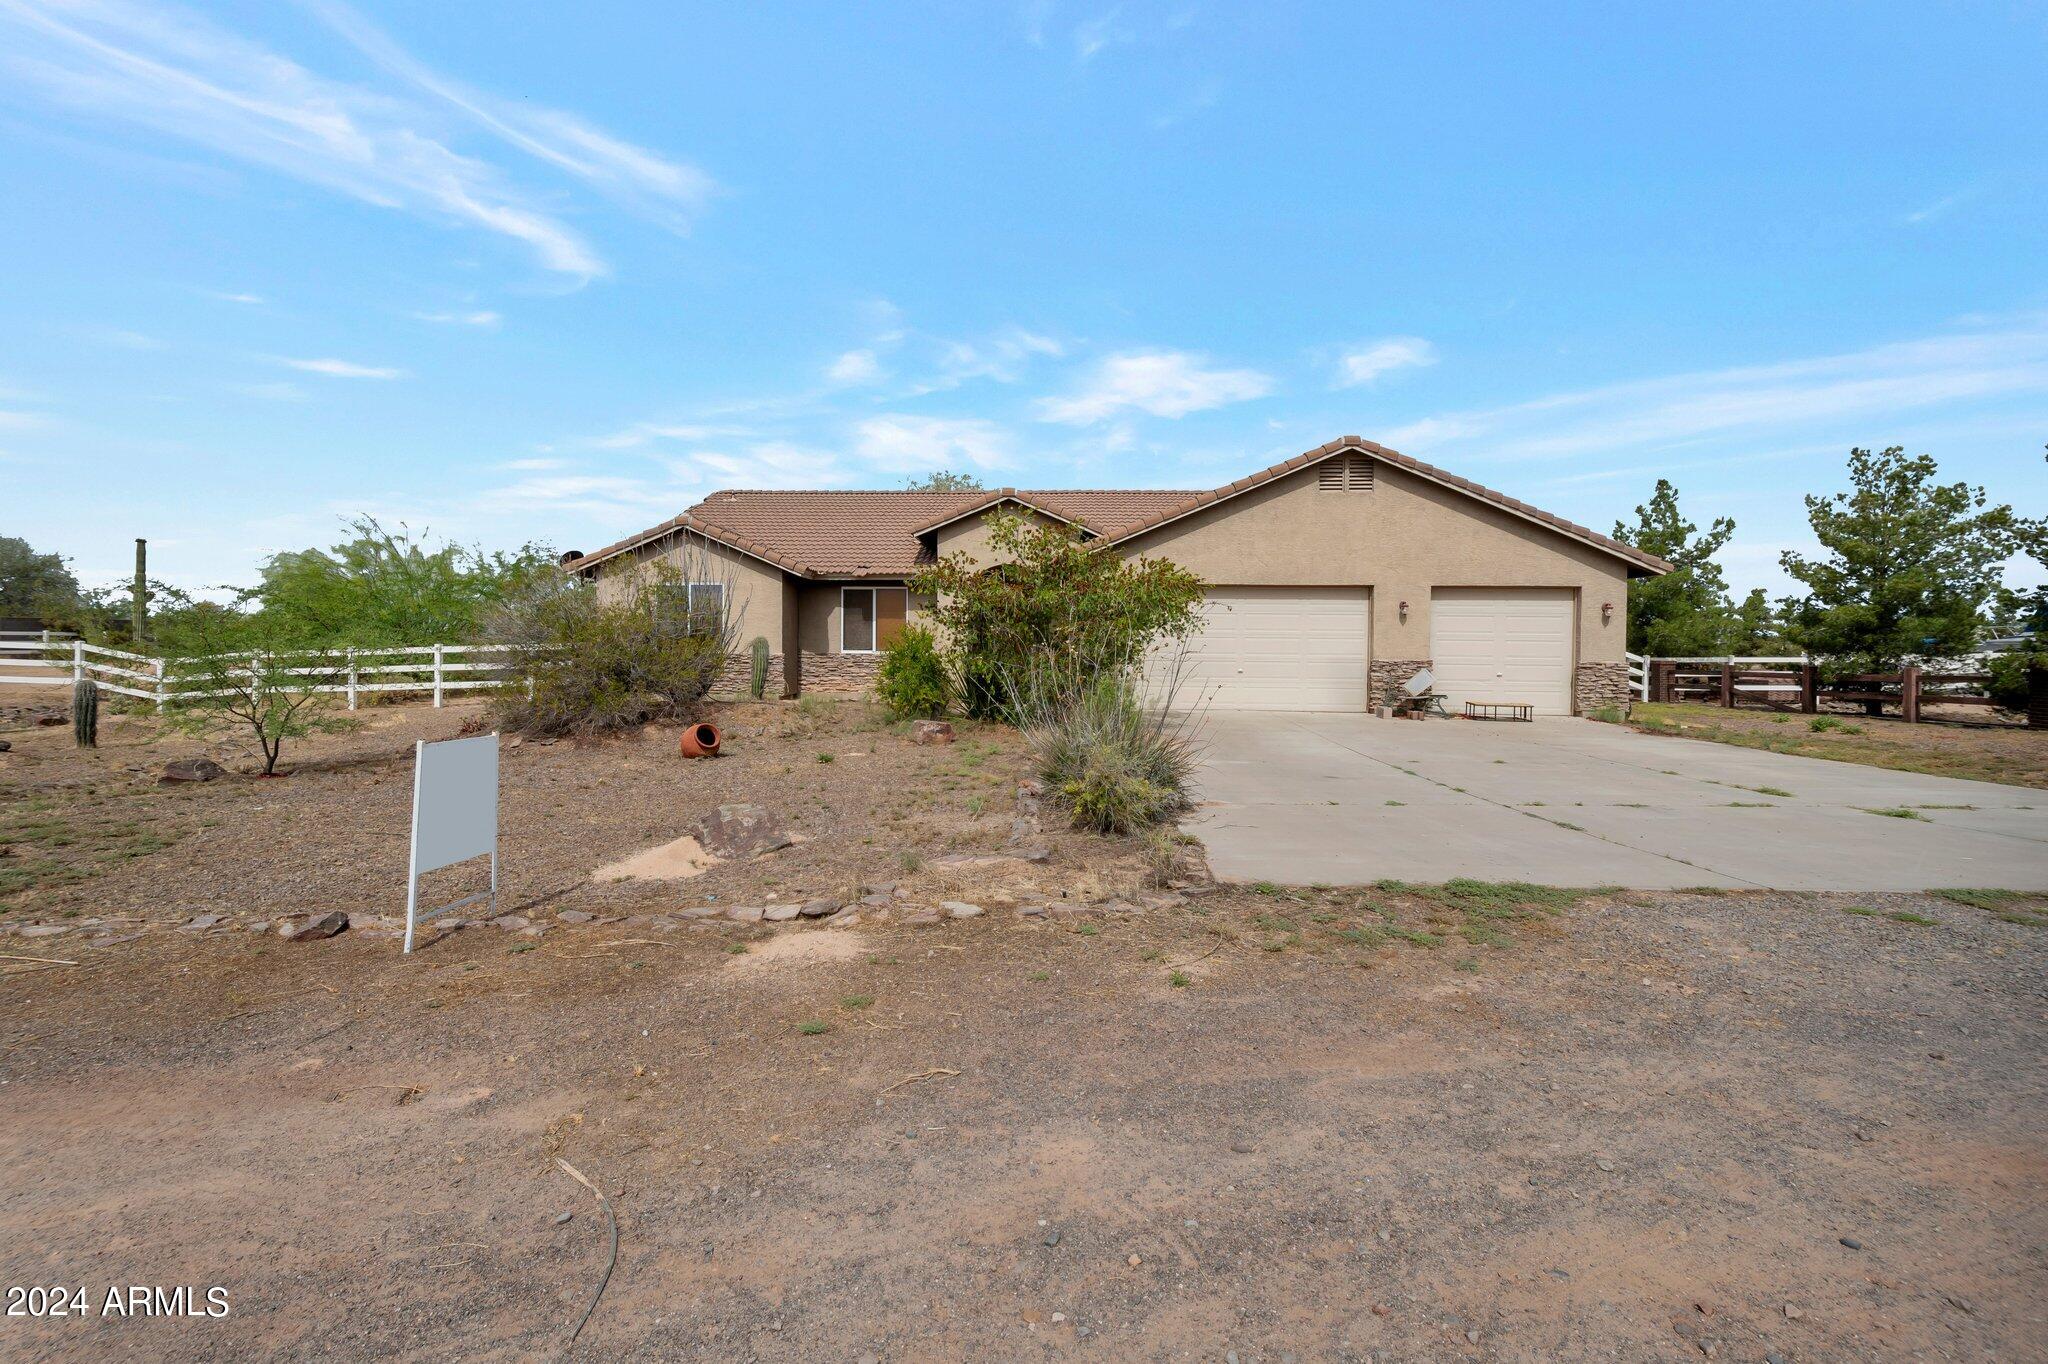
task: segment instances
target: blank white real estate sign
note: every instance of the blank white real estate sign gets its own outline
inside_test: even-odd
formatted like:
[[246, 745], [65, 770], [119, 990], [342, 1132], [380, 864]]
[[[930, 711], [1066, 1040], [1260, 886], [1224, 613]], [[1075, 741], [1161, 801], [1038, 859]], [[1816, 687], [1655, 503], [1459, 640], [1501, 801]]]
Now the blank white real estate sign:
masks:
[[[497, 830], [499, 783], [499, 736], [494, 734], [417, 745], [407, 904], [405, 951], [412, 951], [416, 925], [423, 920], [487, 897], [495, 901], [498, 877]], [[423, 913], [418, 908], [418, 877], [428, 872], [487, 854], [490, 858], [490, 889]]]

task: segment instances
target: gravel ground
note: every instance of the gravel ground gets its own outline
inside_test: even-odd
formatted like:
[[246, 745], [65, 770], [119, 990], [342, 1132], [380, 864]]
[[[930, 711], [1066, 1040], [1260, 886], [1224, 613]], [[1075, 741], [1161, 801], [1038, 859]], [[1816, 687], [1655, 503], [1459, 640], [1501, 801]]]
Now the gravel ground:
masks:
[[[25, 746], [66, 819], [127, 799], [184, 835], [93, 877], [15, 895], [5, 952], [83, 962], [71, 968], [10, 960], [0, 982], [0, 1269], [7, 1282], [86, 1288], [90, 1319], [0, 1321], [7, 1359], [530, 1359], [560, 1352], [607, 1264], [605, 1214], [553, 1161], [564, 1158], [600, 1185], [618, 1215], [619, 1263], [574, 1352], [579, 1359], [1437, 1359], [2028, 1360], [2048, 1335], [2048, 1078], [2039, 1062], [2048, 997], [2048, 908], [2039, 897], [1977, 907], [1921, 896], [1592, 893], [1567, 904], [1520, 893], [1220, 888], [1124, 912], [1022, 916], [1003, 899], [1023, 880], [1066, 903], [1141, 893], [1133, 848], [1059, 835], [1045, 864], [904, 865], [1003, 843], [1018, 755], [999, 734], [948, 750], [914, 749], [851, 711], [817, 722], [770, 709], [748, 755], [678, 770], [659, 741], [508, 753], [508, 821], [572, 836], [533, 856], [520, 895], [573, 886], [529, 913], [545, 936], [469, 927], [408, 960], [373, 932], [296, 944], [236, 927], [288, 909], [385, 907], [390, 816], [404, 805], [391, 747], [460, 715], [390, 716], [280, 783], [228, 782], [148, 797], [137, 751], [67, 788], [61, 752]], [[811, 841], [689, 883], [577, 889], [575, 873], [679, 831], [707, 799], [778, 794]], [[673, 918], [717, 883], [726, 897], [810, 894], [847, 866], [904, 883], [886, 921], [836, 928]], [[99, 1319], [107, 1284], [225, 1286], [225, 1319]], [[981, 897], [990, 913], [916, 928], [904, 921], [938, 896]], [[170, 926], [209, 902], [226, 916], [204, 933]], [[317, 814], [338, 799], [370, 833]], [[21, 938], [29, 918], [73, 931]]]

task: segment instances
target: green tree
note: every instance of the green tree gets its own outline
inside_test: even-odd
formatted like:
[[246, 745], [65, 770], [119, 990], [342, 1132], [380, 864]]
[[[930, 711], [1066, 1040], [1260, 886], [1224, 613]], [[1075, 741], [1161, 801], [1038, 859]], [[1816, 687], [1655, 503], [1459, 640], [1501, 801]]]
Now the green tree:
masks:
[[2015, 551], [2040, 541], [2043, 523], [2019, 518], [2009, 505], [1990, 505], [1984, 489], [1963, 483], [1937, 484], [1937, 463], [1930, 455], [1908, 456], [1896, 445], [1876, 454], [1858, 447], [1849, 456], [1850, 491], [1804, 498], [1810, 525], [1825, 553], [1812, 557], [1788, 550], [1779, 557], [1784, 570], [1808, 589], [1804, 597], [1785, 601], [1786, 633], [1794, 642], [1848, 670], [1892, 671], [1907, 657], [1966, 654], [1976, 647], [1982, 626], [1981, 611], [1999, 586], [2001, 566]]
[[473, 638], [488, 610], [534, 576], [558, 572], [551, 551], [533, 544], [509, 554], [450, 544], [434, 550], [402, 524], [396, 532], [386, 530], [374, 517], [362, 516], [348, 524], [353, 537], [329, 548], [280, 553], [268, 559], [257, 595], [265, 612], [279, 617], [282, 630], [324, 642], [359, 646], [420, 644]]
[[79, 584], [62, 555], [36, 552], [25, 539], [0, 535], [0, 614], [31, 616], [60, 621], [75, 612], [82, 598]]
[[1769, 655], [1781, 653], [1786, 646], [1781, 622], [1762, 588], [1755, 588], [1728, 615], [1722, 639], [1726, 652], [1736, 655]]
[[1722, 652], [1729, 621], [1728, 588], [1714, 557], [1726, 544], [1736, 528], [1731, 518], [1718, 517], [1704, 533], [1680, 512], [1677, 489], [1669, 480], [1659, 479], [1649, 504], [1637, 506], [1635, 526], [1617, 522], [1613, 538], [1673, 563], [1673, 572], [1657, 577], [1629, 584], [1627, 648], [1642, 654], [1670, 657], [1704, 656]]
[[984, 490], [984, 486], [977, 476], [969, 473], [957, 473], [945, 470], [938, 470], [921, 478], [906, 479], [905, 490], [917, 492], [967, 492]]
[[262, 755], [264, 775], [274, 775], [285, 741], [316, 733], [353, 729], [355, 722], [340, 712], [330, 690], [344, 684], [348, 668], [345, 652], [282, 616], [257, 608], [254, 592], [241, 592], [228, 604], [197, 600], [176, 589], [158, 586], [153, 593], [160, 604], [153, 618], [154, 636], [161, 650], [167, 684], [165, 718], [172, 727], [194, 734], [242, 733], [253, 739]]
[[1007, 514], [990, 517], [987, 546], [996, 563], [986, 567], [957, 552], [914, 577], [911, 590], [934, 600], [930, 615], [942, 631], [956, 681], [955, 692], [971, 716], [1010, 715], [1033, 678], [1033, 666], [1056, 660], [1061, 675], [1084, 681], [1102, 672], [1128, 671], [1138, 665], [1153, 641], [1187, 637], [1197, 628], [1206, 585], [1196, 576], [1164, 560], [1123, 558], [1089, 549], [1072, 529]]

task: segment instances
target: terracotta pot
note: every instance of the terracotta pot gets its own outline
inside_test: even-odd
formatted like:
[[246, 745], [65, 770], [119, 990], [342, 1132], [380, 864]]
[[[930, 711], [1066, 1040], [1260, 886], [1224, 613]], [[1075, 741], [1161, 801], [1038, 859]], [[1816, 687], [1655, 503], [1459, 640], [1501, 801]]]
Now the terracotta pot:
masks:
[[684, 758], [716, 757], [720, 749], [721, 737], [716, 727], [708, 722], [691, 723], [684, 731], [680, 741], [680, 753]]

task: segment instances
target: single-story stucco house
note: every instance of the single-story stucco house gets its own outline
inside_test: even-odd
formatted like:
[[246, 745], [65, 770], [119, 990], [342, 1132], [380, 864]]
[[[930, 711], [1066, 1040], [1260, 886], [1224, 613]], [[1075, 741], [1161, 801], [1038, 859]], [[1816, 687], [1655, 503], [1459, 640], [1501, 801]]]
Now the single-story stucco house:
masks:
[[1626, 699], [1626, 607], [1629, 579], [1665, 573], [1672, 566], [1652, 555], [1372, 442], [1348, 436], [1213, 490], [720, 491], [674, 518], [566, 565], [599, 581], [656, 557], [692, 558], [725, 576], [741, 646], [764, 637], [782, 694], [863, 688], [873, 680], [881, 648], [921, 611], [907, 580], [942, 555], [987, 556], [987, 517], [1007, 509], [1069, 525], [1103, 553], [1169, 559], [1211, 583], [1203, 630], [1191, 650], [1185, 674], [1216, 708], [1353, 712], [1392, 702], [1402, 683], [1427, 666], [1449, 700], [1521, 701], [1543, 714], [1568, 714]]

